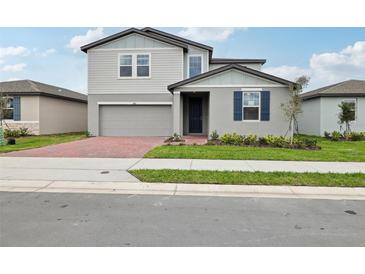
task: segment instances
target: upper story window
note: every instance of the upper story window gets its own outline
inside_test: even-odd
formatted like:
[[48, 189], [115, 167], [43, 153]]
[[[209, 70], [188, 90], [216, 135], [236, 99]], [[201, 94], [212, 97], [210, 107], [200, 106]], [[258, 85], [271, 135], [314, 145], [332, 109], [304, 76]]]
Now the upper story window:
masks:
[[356, 121], [356, 99], [348, 99], [341, 101], [348, 104], [349, 104], [349, 105], [351, 109], [351, 116], [350, 114], [351, 118], [350, 121]]
[[8, 97], [5, 104], [5, 107], [3, 108], [2, 119], [7, 120], [13, 120], [14, 118], [14, 112], [13, 99], [12, 97]]
[[192, 77], [198, 75], [202, 73], [202, 56], [200, 55], [191, 55], [189, 56], [188, 65], [188, 69], [189, 77]]
[[150, 78], [150, 70], [151, 72], [150, 65], [151, 65], [150, 60], [151, 55], [147, 53], [143, 53], [139, 54], [132, 53], [130, 54], [120, 54], [119, 57], [119, 78]]
[[243, 92], [243, 120], [253, 121], [257, 121], [260, 120], [260, 92]]

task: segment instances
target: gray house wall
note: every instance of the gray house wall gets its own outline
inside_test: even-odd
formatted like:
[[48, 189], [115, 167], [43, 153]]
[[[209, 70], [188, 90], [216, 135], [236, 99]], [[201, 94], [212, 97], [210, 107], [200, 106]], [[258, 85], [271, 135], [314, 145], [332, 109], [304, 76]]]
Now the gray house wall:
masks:
[[302, 104], [302, 111], [303, 112], [298, 115], [298, 125], [299, 133], [303, 134], [312, 135], [320, 135], [321, 133], [321, 98], [317, 98], [312, 100], [304, 101]]
[[[365, 131], [365, 97], [321, 97], [319, 98], [304, 101], [302, 105], [302, 113], [299, 117], [299, 133], [305, 134], [323, 136], [325, 131], [330, 132], [336, 131], [340, 131], [340, 126], [338, 123], [338, 115], [340, 111], [338, 106], [342, 101], [350, 99], [356, 99], [357, 103], [356, 104], [356, 120], [350, 123], [352, 131]], [[341, 131], [345, 130], [342, 127]]]
[[40, 134], [54, 134], [59, 133], [78, 132], [82, 132], [87, 130], [87, 104], [85, 103], [78, 102], [60, 99], [41, 96], [39, 104], [40, 107], [39, 112], [39, 118]]
[[[91, 134], [97, 136], [100, 134], [99, 125], [99, 118], [100, 102], [114, 102], [115, 104], [129, 102], [168, 102], [172, 103], [172, 94], [167, 89], [167, 85], [183, 80], [184, 64], [184, 56], [183, 49], [135, 34], [122, 38], [88, 51], [88, 128]], [[151, 53], [151, 77], [148, 79], [120, 79], [119, 76], [118, 58], [120, 53]]]

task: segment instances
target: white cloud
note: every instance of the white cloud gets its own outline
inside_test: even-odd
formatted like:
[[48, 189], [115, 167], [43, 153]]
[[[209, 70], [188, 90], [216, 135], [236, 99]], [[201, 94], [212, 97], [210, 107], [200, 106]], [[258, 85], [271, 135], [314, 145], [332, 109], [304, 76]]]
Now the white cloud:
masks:
[[237, 28], [223, 28], [203, 27], [190, 27], [180, 31], [177, 35], [193, 40], [198, 41], [223, 41], [230, 37], [234, 32]]
[[75, 53], [79, 51], [81, 46], [82, 46], [100, 39], [106, 36], [105, 35], [103, 28], [97, 28], [93, 30], [89, 30], [83, 35], [77, 35], [72, 38], [67, 45], [67, 49], [68, 48], [72, 49]]
[[42, 57], [46, 57], [52, 54], [56, 53], [56, 49], [52, 48], [48, 49], [42, 52], [41, 55]]
[[4, 58], [10, 56], [25, 56], [29, 54], [29, 50], [26, 48], [21, 46], [15, 47], [11, 47], [13, 46], [9, 47], [0, 48], [0, 58]]
[[26, 64], [22, 63], [18, 63], [20, 64], [9, 65], [5, 65], [1, 70], [5, 72], [19, 72], [23, 71], [26, 66]]
[[264, 71], [287, 79], [292, 80], [302, 75], [307, 75], [311, 77], [311, 81], [309, 87], [311, 89], [351, 79], [365, 79], [365, 41], [359, 41], [351, 45], [338, 52], [315, 53], [310, 57], [308, 68], [304, 68], [291, 66], [267, 67]]

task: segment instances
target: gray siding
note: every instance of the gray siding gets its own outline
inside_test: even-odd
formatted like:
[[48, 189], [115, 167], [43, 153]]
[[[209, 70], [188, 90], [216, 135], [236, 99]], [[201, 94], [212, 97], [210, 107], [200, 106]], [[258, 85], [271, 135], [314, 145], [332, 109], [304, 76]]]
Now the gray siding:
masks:
[[[261, 71], [262, 65], [260, 64], [239, 64], [241, 65], [252, 69]], [[211, 70], [219, 68], [224, 66], [228, 64], [210, 64], [209, 66], [209, 70]]]
[[[99, 95], [88, 95], [88, 129], [90, 133], [94, 136], [98, 136], [100, 132], [99, 127], [99, 115], [100, 107], [99, 102], [172, 102], [172, 96], [169, 92], [165, 94], [113, 94], [107, 95], [109, 94]], [[172, 111], [170, 108], [170, 116], [172, 116]], [[172, 124], [171, 127], [171, 133], [172, 131]]]
[[176, 46], [158, 41], [158, 40], [151, 39], [137, 34], [132, 34], [121, 38], [107, 43], [94, 48], [95, 49], [125, 49], [130, 48], [128, 49], [135, 48], [177, 48]]
[[[89, 94], [102, 94], [113, 93], [120, 94], [124, 92], [132, 93], [133, 92], [164, 92], [168, 93], [167, 86], [181, 80], [183, 76], [183, 51], [179, 48], [173, 49], [159, 49], [137, 50], [90, 50], [88, 53], [88, 90]], [[151, 79], [119, 79], [118, 76], [119, 71], [118, 64], [118, 53], [137, 53], [139, 52], [144, 53], [151, 53]]]
[[201, 55], [203, 56], [202, 61], [202, 73], [209, 71], [209, 51], [207, 50], [201, 49], [190, 45], [187, 53], [184, 53], [184, 79], [189, 78], [188, 71], [188, 56], [191, 55]]
[[235, 70], [231, 70], [229, 71], [223, 72], [202, 80], [194, 82], [186, 86], [192, 85], [190, 86], [205, 85], [251, 85], [258, 86], [275, 85], [279, 85], [278, 83], [274, 82], [254, 76], [250, 74], [244, 73]]
[[312, 135], [320, 135], [321, 133], [321, 121], [320, 117], [321, 113], [321, 98], [311, 100], [302, 102], [302, 111], [303, 112], [298, 115], [298, 122], [299, 132], [303, 134]]

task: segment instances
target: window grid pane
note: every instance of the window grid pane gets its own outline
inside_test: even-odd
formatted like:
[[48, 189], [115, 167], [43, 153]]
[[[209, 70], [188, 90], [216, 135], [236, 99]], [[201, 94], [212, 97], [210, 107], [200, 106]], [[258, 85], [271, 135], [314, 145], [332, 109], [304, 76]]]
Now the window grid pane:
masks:
[[132, 66], [120, 66], [120, 77], [131, 77], [132, 75]]
[[259, 118], [259, 108], [257, 107], [244, 107], [244, 120], [258, 120]]
[[137, 76], [140, 77], [148, 77], [149, 75], [149, 66], [138, 66], [137, 69]]
[[149, 66], [149, 55], [137, 55], [137, 65], [140, 66]]
[[260, 94], [257, 92], [245, 92], [244, 95], [244, 106], [259, 106]]
[[132, 66], [132, 55], [121, 55], [120, 58], [120, 65], [123, 66]]
[[201, 56], [190, 56], [189, 59], [189, 76], [192, 77], [197, 75], [201, 73], [201, 69], [202, 67], [201, 63], [202, 59]]

